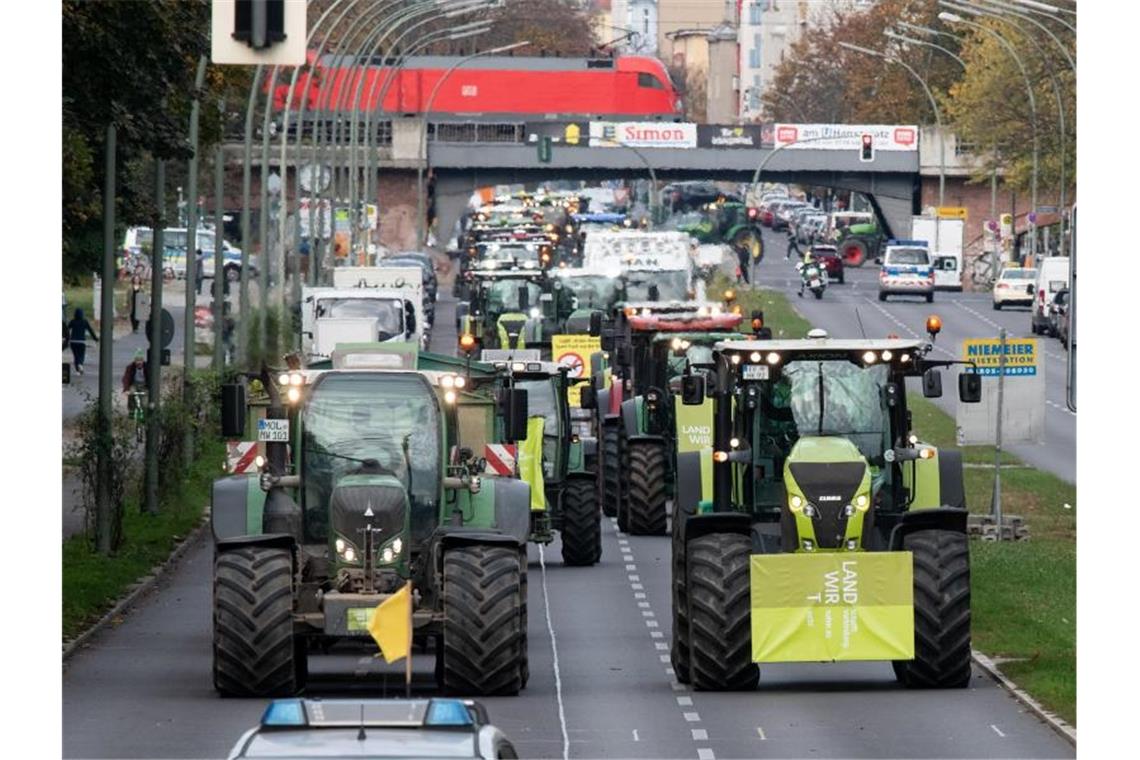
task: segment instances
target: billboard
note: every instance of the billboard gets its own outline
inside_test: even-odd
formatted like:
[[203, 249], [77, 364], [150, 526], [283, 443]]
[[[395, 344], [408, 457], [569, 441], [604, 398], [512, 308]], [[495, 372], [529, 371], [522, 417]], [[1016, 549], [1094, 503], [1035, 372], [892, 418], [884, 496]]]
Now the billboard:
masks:
[[861, 136], [868, 133], [873, 136], [873, 146], [875, 151], [918, 151], [918, 127], [914, 125], [858, 125], [836, 124], [775, 124], [774, 141], [776, 147], [787, 149], [839, 150], [859, 151], [862, 147]]
[[638, 148], [694, 148], [697, 144], [697, 125], [692, 123], [649, 122], [591, 122], [589, 132], [589, 147], [617, 147], [628, 146]]
[[698, 146], [704, 148], [772, 148], [774, 134], [771, 125], [750, 124], [752, 125], [698, 125], [697, 130]]

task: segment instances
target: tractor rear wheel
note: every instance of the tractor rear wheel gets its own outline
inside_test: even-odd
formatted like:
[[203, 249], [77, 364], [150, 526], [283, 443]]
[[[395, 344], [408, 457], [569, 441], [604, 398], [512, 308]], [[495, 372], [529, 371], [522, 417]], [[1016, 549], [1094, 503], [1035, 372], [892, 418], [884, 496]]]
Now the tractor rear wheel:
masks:
[[259, 697], [293, 695], [303, 688], [306, 656], [304, 640], [293, 635], [293, 575], [291, 554], [287, 549], [260, 547], [243, 547], [219, 553], [215, 559], [213, 591], [213, 676], [215, 689], [224, 696]]
[[671, 664], [678, 682], [684, 684], [691, 683], [688, 602], [685, 580], [685, 565], [684, 548], [680, 536], [679, 511], [674, 505], [672, 537], [672, 631]]
[[629, 533], [636, 535], [664, 535], [667, 529], [666, 468], [666, 453], [663, 443], [648, 441], [638, 441], [627, 444], [629, 467], [624, 470], [627, 477], [628, 488], [625, 503]]
[[628, 533], [630, 529], [629, 520], [629, 497], [628, 488], [621, 488], [621, 482], [624, 478], [628, 485], [628, 476], [630, 472], [630, 455], [628, 437], [623, 426], [619, 426], [617, 433], [617, 448], [618, 454], [616, 458], [618, 465], [618, 487], [615, 492], [617, 496], [616, 502], [617, 506], [617, 526], [619, 531]]
[[568, 480], [562, 499], [562, 525], [561, 530], [562, 556], [564, 564], [580, 566], [597, 564], [601, 553], [601, 533], [600, 516], [597, 506], [595, 490], [591, 481], [579, 477]]
[[604, 516], [616, 518], [620, 487], [621, 470], [619, 461], [618, 432], [616, 426], [603, 426], [602, 508]]
[[856, 238], [848, 240], [842, 243], [840, 250], [840, 254], [843, 260], [844, 266], [858, 267], [862, 267], [867, 258], [867, 244], [862, 240]]
[[759, 677], [759, 667], [752, 661], [750, 607], [750, 570], [751, 540], [745, 534], [713, 533], [691, 540], [687, 546], [687, 575], [688, 611], [690, 618], [690, 674], [693, 688], [705, 691], [746, 690], [755, 688]]
[[521, 571], [520, 580], [521, 619], [519, 624], [523, 635], [522, 650], [522, 658], [520, 667], [521, 681], [521, 688], [525, 688], [529, 679], [528, 614], [528, 558], [525, 544], [520, 551], [519, 559]]
[[904, 536], [902, 549], [913, 553], [914, 625], [915, 659], [907, 661], [893, 661], [893, 667], [898, 680], [908, 688], [962, 688], [968, 685], [971, 674], [971, 616], [969, 551], [967, 535], [958, 532], [937, 530], [920, 530]]
[[523, 627], [522, 588], [522, 572], [518, 550], [509, 546], [458, 546], [447, 551], [444, 557], [443, 582], [443, 639], [442, 688], [452, 694], [493, 696], [516, 695], [521, 688], [526, 667], [526, 633]]

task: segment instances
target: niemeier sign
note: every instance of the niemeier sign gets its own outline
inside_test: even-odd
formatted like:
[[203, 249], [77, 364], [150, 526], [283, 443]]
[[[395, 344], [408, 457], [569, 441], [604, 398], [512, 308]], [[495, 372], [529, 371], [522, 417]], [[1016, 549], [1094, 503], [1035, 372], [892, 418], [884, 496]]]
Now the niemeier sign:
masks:
[[[1037, 372], [1037, 340], [1032, 338], [1007, 339], [1005, 347], [1005, 362], [1004, 375], [1009, 376], [1035, 376]], [[963, 358], [967, 361], [973, 361], [977, 366], [978, 374], [995, 376], [999, 374], [1001, 358], [1001, 343], [999, 339], [968, 339], [963, 342]]]
[[681, 148], [694, 148], [697, 144], [697, 124], [691, 123], [642, 122], [590, 122], [590, 147], [620, 147], [624, 145], [632, 147]]
[[868, 133], [872, 135], [874, 149], [878, 151], [918, 151], [918, 127], [913, 125], [857, 125], [835, 124], [775, 124], [774, 146], [787, 149], [838, 150], [858, 151], [862, 147], [861, 136]]

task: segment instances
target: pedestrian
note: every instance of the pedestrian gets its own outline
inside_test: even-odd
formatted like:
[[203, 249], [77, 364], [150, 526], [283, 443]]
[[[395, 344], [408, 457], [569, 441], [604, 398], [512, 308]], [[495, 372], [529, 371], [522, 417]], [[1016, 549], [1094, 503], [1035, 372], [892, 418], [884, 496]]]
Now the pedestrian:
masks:
[[792, 256], [793, 252], [799, 257], [802, 253], [800, 249], [799, 250], [798, 242], [794, 234], [789, 231], [788, 234], [788, 239], [786, 256], [786, 260], [790, 260]]
[[204, 277], [203, 270], [203, 266], [205, 258], [203, 251], [199, 248], [196, 252], [195, 259], [196, 261], [195, 272], [196, 294], [201, 295], [202, 284]]
[[69, 322], [67, 327], [69, 340], [76, 372], [80, 375], [84, 374], [83, 366], [85, 361], [86, 345], [86, 335], [90, 334], [93, 340], [98, 343], [98, 338], [90, 324], [86, 319], [82, 308], [76, 307], [73, 319]]
[[129, 293], [130, 303], [130, 319], [133, 333], [138, 333], [139, 323], [140, 302], [143, 296], [143, 282], [141, 276], [137, 275], [132, 275], [131, 284], [131, 289]]

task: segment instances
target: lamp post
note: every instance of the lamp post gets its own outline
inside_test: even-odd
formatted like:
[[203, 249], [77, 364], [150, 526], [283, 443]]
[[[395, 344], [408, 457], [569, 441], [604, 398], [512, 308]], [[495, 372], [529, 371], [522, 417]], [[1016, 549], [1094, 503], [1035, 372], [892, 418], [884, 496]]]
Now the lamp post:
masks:
[[933, 110], [937, 127], [939, 132], [940, 152], [939, 185], [939, 207], [944, 206], [945, 174], [945, 132], [943, 128], [940, 112], [936, 100], [927, 84], [913, 67], [896, 57], [890, 56], [881, 52], [844, 42], [838, 42], [840, 46], [846, 49], [881, 58], [888, 62], [898, 64], [908, 71], [920, 84], [929, 100]]
[[967, 68], [963, 59], [949, 49], [935, 43], [914, 38], [899, 34], [889, 29], [883, 31], [885, 36], [892, 40], [905, 44], [912, 44], [931, 48], [941, 52], [955, 60], [964, 71]]
[[[1036, 104], [1032, 85], [1024, 65], [1012, 44], [997, 32], [984, 25], [964, 19], [956, 14], [946, 11], [940, 12], [938, 18], [946, 22], [962, 24], [980, 30], [996, 39], [1011, 55], [1018, 67], [1025, 81], [1029, 101], [1033, 140], [1031, 194], [1031, 204], [1035, 212], [1037, 208], [1038, 198], [1038, 177], [1039, 143]], [[1035, 255], [1037, 246], [1036, 225], [1035, 221], [1030, 219], [1030, 251]]]
[[427, 122], [435, 99], [444, 81], [448, 79], [452, 73], [466, 63], [476, 58], [490, 55], [494, 55], [510, 51], [530, 44], [529, 40], [477, 52], [461, 59], [447, 69], [434, 85], [425, 104], [421, 117], [419, 146], [420, 160], [417, 171], [417, 239], [419, 244], [426, 244], [426, 231], [424, 203], [424, 169], [428, 158], [427, 153]]

